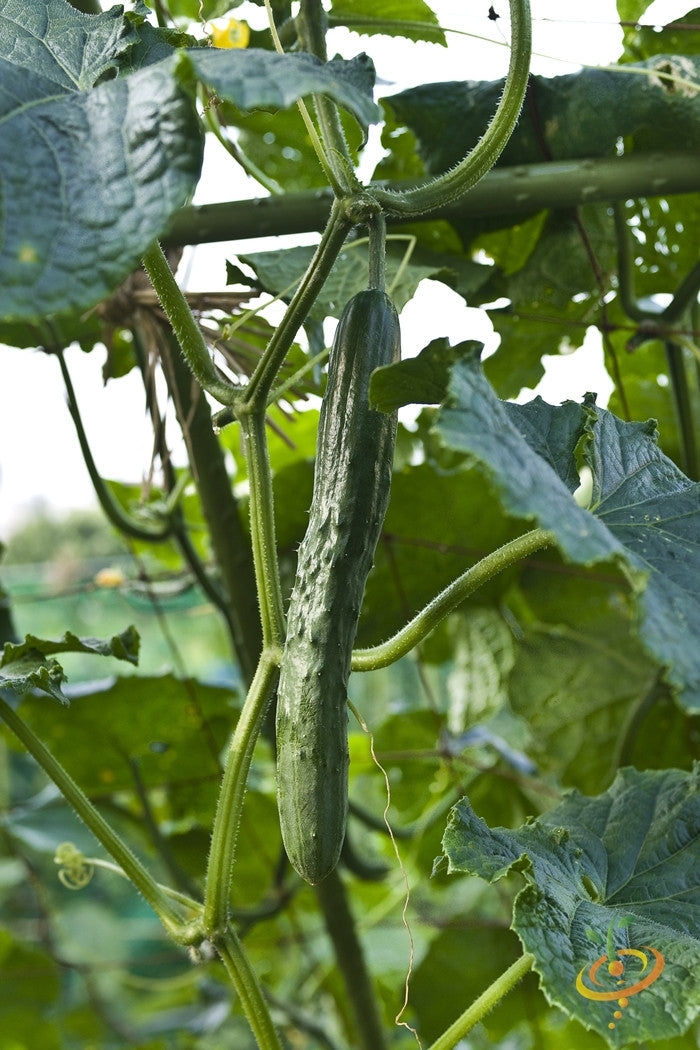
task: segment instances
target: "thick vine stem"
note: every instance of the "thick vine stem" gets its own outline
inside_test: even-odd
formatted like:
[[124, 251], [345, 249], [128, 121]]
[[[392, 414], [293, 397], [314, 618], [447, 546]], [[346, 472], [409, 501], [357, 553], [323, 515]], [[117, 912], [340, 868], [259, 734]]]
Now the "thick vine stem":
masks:
[[267, 709], [278, 680], [281, 650], [267, 647], [263, 652], [230, 744], [215, 816], [206, 877], [203, 925], [207, 937], [215, 939], [227, 930], [229, 921], [229, 902], [232, 872], [247, 778], [254, 749]]
[[268, 449], [265, 412], [256, 409], [241, 413], [239, 417], [249, 478], [250, 492], [249, 503], [253, 557], [262, 629], [263, 645], [280, 647], [284, 642], [285, 620], [276, 545], [272, 481]]
[[424, 185], [398, 193], [388, 190], [374, 189], [374, 196], [388, 214], [405, 217], [425, 214], [456, 200], [482, 178], [493, 165], [505, 147], [517, 122], [525, 95], [528, 81], [531, 55], [531, 20], [529, 0], [509, 0], [511, 19], [511, 58], [502, 98], [491, 123], [472, 151], [454, 168]]
[[161, 887], [126, 845], [112, 827], [101, 815], [65, 769], [37, 736], [31, 727], [0, 697], [0, 716], [54, 783], [81, 819], [150, 905], [172, 937], [180, 943], [190, 943], [197, 939], [197, 935], [165, 890]]
[[331, 210], [330, 217], [316, 251], [280, 323], [270, 341], [242, 396], [240, 408], [245, 407], [265, 406], [270, 389], [299, 329], [305, 320], [312, 305], [326, 280], [352, 226], [352, 222], [348, 219], [344, 200], [335, 200]]
[[155, 241], [143, 256], [143, 264], [164, 311], [169, 320], [183, 354], [191, 370], [203, 388], [224, 405], [231, 405], [236, 390], [235, 386], [223, 379], [211, 361], [205, 341], [189, 306], [175, 279], [164, 253], [159, 243]]
[[[328, 162], [333, 172], [335, 184], [341, 188], [341, 195], [348, 195], [360, 188], [360, 184], [354, 172], [353, 163], [340, 119], [338, 108], [332, 100], [320, 94], [315, 94], [313, 98], [323, 141], [327, 152]], [[323, 61], [327, 61], [326, 39], [327, 17], [320, 0], [301, 0], [297, 22], [300, 42], [305, 49], [314, 54]]]
[[386, 282], [386, 221], [383, 213], [378, 213], [369, 224], [369, 288], [384, 291]]
[[452, 1050], [468, 1032], [472, 1030], [531, 969], [535, 960], [533, 954], [525, 953], [506, 970], [431, 1046], [428, 1050]]
[[550, 545], [554, 540], [553, 534], [542, 529], [535, 529], [507, 543], [482, 559], [454, 581], [390, 639], [374, 647], [353, 651], [351, 669], [355, 671], [368, 671], [388, 666], [407, 654], [416, 646], [453, 610], [470, 595], [494, 576], [537, 551]]
[[214, 941], [214, 945], [236, 989], [244, 1012], [256, 1039], [259, 1050], [282, 1050], [282, 1045], [273, 1024], [272, 1019], [259, 982], [240, 941], [234, 930], [230, 928]]
[[361, 943], [358, 937], [354, 918], [351, 912], [345, 886], [336, 868], [314, 888], [325, 920], [327, 930], [333, 944], [337, 965], [343, 977], [355, 1024], [357, 1045], [364, 1050], [384, 1050], [387, 1044], [384, 1034], [377, 1000]]

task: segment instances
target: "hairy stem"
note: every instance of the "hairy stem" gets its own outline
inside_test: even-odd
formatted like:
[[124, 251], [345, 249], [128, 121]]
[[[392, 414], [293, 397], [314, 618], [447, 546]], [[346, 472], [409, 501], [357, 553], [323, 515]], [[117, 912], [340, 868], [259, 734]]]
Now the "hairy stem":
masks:
[[404, 656], [423, 640], [437, 625], [446, 616], [470, 595], [494, 576], [537, 551], [551, 544], [554, 538], [552, 534], [542, 529], [535, 529], [507, 543], [482, 559], [466, 571], [436, 597], [408, 623], [389, 640], [374, 647], [353, 651], [351, 667], [356, 671], [368, 671], [388, 666]]
[[[312, 146], [325, 176], [335, 195], [343, 196], [342, 184], [337, 181], [333, 165], [329, 162], [322, 143], [312, 119], [304, 101], [300, 98], [297, 102], [297, 107], [304, 123]], [[278, 33], [270, 0], [264, 0], [270, 30], [275, 50], [280, 54], [284, 53], [284, 48]]]
[[178, 908], [126, 845], [112, 827], [101, 815], [63, 767], [28, 725], [4, 700], [0, 697], [0, 716], [50, 778], [96, 838], [112, 857], [153, 909], [165, 927], [175, 940], [184, 943], [197, 938], [191, 938]]
[[191, 370], [203, 388], [222, 404], [229, 405], [232, 401], [236, 388], [221, 376], [210, 359], [209, 352], [199, 327], [185, 298], [177, 283], [159, 242], [154, 242], [143, 257], [143, 264], [165, 313], [169, 320], [183, 354]]
[[[338, 108], [332, 100], [321, 94], [314, 94], [313, 99], [324, 144], [327, 150], [328, 162], [334, 177], [334, 184], [340, 188], [340, 195], [349, 195], [359, 189], [360, 185], [354, 173], [352, 160], [341, 122]], [[327, 17], [320, 0], [301, 0], [297, 24], [299, 28], [299, 38], [304, 49], [315, 55], [323, 61], [327, 61], [326, 38]]]
[[283, 318], [271, 339], [261, 360], [245, 390], [244, 401], [247, 406], [265, 406], [270, 389], [299, 329], [305, 320], [312, 305], [326, 280], [352, 225], [346, 216], [342, 203], [337, 201], [333, 204], [327, 226], [307, 270], [291, 300]]
[[374, 217], [369, 224], [369, 288], [384, 291], [386, 282], [386, 221], [384, 215], [380, 213]]
[[229, 918], [229, 901], [233, 864], [247, 778], [254, 747], [278, 678], [280, 653], [276, 650], [264, 650], [229, 747], [214, 823], [207, 870], [204, 909], [204, 928], [207, 936], [214, 938], [227, 929]]
[[357, 1045], [362, 1050], [382, 1050], [386, 1045], [377, 1001], [361, 944], [359, 940], [343, 882], [336, 869], [315, 887], [314, 887], [334, 949], [337, 965], [343, 977], [355, 1022]]
[[285, 620], [276, 545], [272, 481], [267, 439], [265, 413], [256, 409], [241, 416], [240, 421], [250, 485], [250, 520], [253, 556], [262, 629], [263, 645], [279, 647], [284, 643]]
[[525, 952], [521, 957], [498, 978], [432, 1045], [428, 1050], [452, 1050], [468, 1032], [472, 1030], [530, 970], [534, 962], [534, 956]]
[[226, 932], [216, 939], [215, 947], [237, 991], [243, 1010], [255, 1036], [259, 1050], [282, 1050], [282, 1045], [273, 1024], [268, 1007], [256, 975], [234, 930], [229, 928]]
[[375, 190], [373, 195], [387, 213], [405, 216], [417, 216], [429, 212], [460, 197], [486, 174], [500, 156], [514, 129], [518, 119], [527, 87], [531, 54], [531, 20], [529, 0], [509, 0], [511, 19], [511, 58], [502, 98], [491, 123], [473, 150], [455, 167], [427, 184], [398, 194], [388, 190]]

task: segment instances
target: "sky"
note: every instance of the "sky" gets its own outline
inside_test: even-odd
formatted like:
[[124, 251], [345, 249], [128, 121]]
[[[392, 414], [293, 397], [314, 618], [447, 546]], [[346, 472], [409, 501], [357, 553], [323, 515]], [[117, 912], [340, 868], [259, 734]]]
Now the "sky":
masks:
[[[10, 349], [0, 345], [0, 540], [5, 539], [40, 503], [57, 511], [95, 504], [66, 405], [57, 362], [36, 351]], [[507, 70], [508, 54], [503, 33], [507, 33], [507, 1], [498, 0], [492, 5], [501, 16], [496, 23], [485, 17], [489, 5], [482, 0], [431, 0], [443, 26], [461, 28], [478, 36], [490, 35], [493, 41], [451, 35], [449, 49], [415, 44], [394, 38], [363, 38], [343, 30], [334, 30], [328, 48], [349, 57], [366, 48], [373, 56], [382, 82], [376, 94], [390, 94], [416, 83], [442, 80], [497, 79]], [[104, 386], [100, 376], [105, 354], [99, 347], [88, 355], [73, 347], [66, 352], [84, 421], [100, 473], [109, 478], [138, 482], [148, 469], [152, 440], [143, 409], [139, 378], [134, 374]], [[557, 0], [532, 0], [533, 28], [533, 72], [548, 77], [574, 71], [581, 64], [606, 64], [619, 56], [621, 36], [614, 0], [586, 0], [584, 21], [574, 19], [581, 6]], [[402, 314], [404, 354], [413, 355], [439, 333], [455, 341], [472, 337], [494, 346], [490, 327], [483, 311], [469, 310], [457, 295], [436, 282], [424, 282]], [[591, 336], [573, 356], [549, 359], [546, 377], [537, 392], [552, 403], [596, 389], [603, 404], [611, 386], [602, 366], [602, 353], [596, 339]], [[206, 154], [204, 173], [194, 201], [200, 203], [261, 195], [258, 185], [234, 172], [216, 143]], [[272, 247], [270, 241], [199, 246], [182, 261], [191, 290], [221, 286], [226, 258], [253, 247]], [[643, 20], [662, 24], [687, 13], [690, 1], [656, 0]], [[261, 9], [245, 3], [234, 12], [262, 29]], [[368, 148], [367, 176], [378, 157], [376, 142]], [[434, 317], [442, 317], [441, 332], [435, 332]], [[570, 19], [560, 17], [563, 9], [572, 13]]]

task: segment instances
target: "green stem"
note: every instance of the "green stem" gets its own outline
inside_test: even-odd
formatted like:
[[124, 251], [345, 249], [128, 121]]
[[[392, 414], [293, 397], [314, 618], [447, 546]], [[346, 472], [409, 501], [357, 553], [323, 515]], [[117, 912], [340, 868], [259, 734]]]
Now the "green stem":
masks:
[[467, 1033], [472, 1030], [531, 969], [534, 962], [534, 956], [525, 952], [521, 957], [498, 978], [432, 1045], [428, 1050], [452, 1050]]
[[[340, 189], [340, 195], [350, 195], [361, 187], [354, 173], [353, 163], [340, 119], [338, 107], [332, 100], [321, 94], [314, 94], [313, 99], [324, 144], [327, 151], [328, 162], [333, 172], [335, 183]], [[301, 0], [297, 23], [299, 27], [299, 38], [304, 49], [315, 55], [323, 61], [327, 62], [326, 36], [327, 17], [320, 0]]]
[[681, 282], [668, 305], [661, 313], [661, 321], [668, 325], [672, 325], [679, 321], [683, 314], [696, 303], [700, 289], [700, 261], [698, 261]]
[[376, 997], [360, 941], [357, 935], [354, 919], [350, 910], [345, 887], [336, 869], [314, 888], [324, 916], [325, 924], [332, 941], [337, 964], [343, 978], [354, 1018], [358, 1044], [361, 1050], [383, 1050], [386, 1044]]
[[191, 370], [203, 388], [217, 400], [226, 405], [231, 404], [236, 390], [235, 386], [221, 377], [212, 362], [201, 331], [183, 294], [177, 283], [159, 242], [154, 242], [143, 256], [143, 264], [165, 313], [169, 320], [183, 354]]
[[386, 282], [386, 221], [384, 215], [380, 213], [373, 217], [369, 224], [369, 288], [384, 291]]
[[682, 468], [691, 479], [698, 480], [698, 460], [693, 415], [688, 379], [685, 366], [682, 347], [670, 340], [664, 342], [669, 376], [673, 394], [681, 444]]
[[[339, 197], [343, 195], [342, 185], [336, 180], [334, 169], [329, 162], [313, 121], [303, 99], [298, 99], [297, 107], [304, 123], [312, 146], [325, 176], [335, 195]], [[264, 4], [268, 17], [268, 21], [274, 47], [278, 54], [284, 54], [284, 48], [278, 34], [274, 18], [274, 14], [270, 0], [264, 0]]]
[[273, 389], [268, 398], [268, 406], [276, 403], [289, 391], [293, 389], [307, 373], [311, 371], [319, 365], [325, 362], [329, 355], [329, 351], [327, 348], [308, 360], [291, 376], [279, 385]]
[[243, 947], [234, 930], [229, 928], [215, 942], [216, 949], [237, 991], [242, 1008], [250, 1025], [260, 1050], [282, 1050], [282, 1045], [273, 1024], [269, 1010], [256, 975], [251, 966]]
[[455, 167], [427, 184], [399, 194], [386, 190], [375, 190], [372, 195], [388, 213], [404, 216], [417, 216], [434, 210], [460, 197], [486, 174], [494, 164], [506, 145], [517, 123], [527, 87], [531, 54], [531, 20], [529, 0], [509, 0], [511, 17], [511, 57], [503, 95], [490, 125], [473, 150]]
[[283, 318], [271, 339], [261, 360], [245, 390], [244, 403], [251, 407], [258, 405], [265, 407], [270, 389], [299, 329], [305, 320], [312, 305], [326, 280], [337, 257], [342, 248], [352, 224], [346, 217], [343, 204], [339, 201], [334, 201], [328, 223], [308, 268], [291, 300]]
[[624, 203], [616, 202], [613, 207], [614, 222], [617, 245], [618, 279], [619, 284], [618, 291], [619, 299], [625, 313], [630, 319], [640, 322], [648, 318], [649, 314], [640, 307], [636, 295], [634, 262], [631, 237], [624, 214]]
[[263, 649], [259, 664], [230, 744], [214, 821], [210, 851], [207, 867], [203, 925], [208, 937], [215, 938], [227, 929], [229, 918], [229, 901], [233, 865], [247, 777], [256, 741], [278, 678], [280, 654], [278, 650]]
[[114, 497], [97, 469], [83, 424], [75, 392], [63, 352], [59, 350], [56, 355], [58, 359], [65, 386], [69, 411], [73, 421], [84, 462], [93, 486], [96, 497], [108, 520], [119, 532], [131, 538], [147, 542], [163, 542], [169, 538], [173, 530], [172, 520], [166, 519], [161, 526], [148, 527], [133, 520]]
[[206, 104], [203, 109], [207, 126], [225, 151], [244, 171], [248, 175], [253, 178], [271, 194], [283, 194], [283, 188], [273, 179], [267, 176], [243, 151], [238, 144], [228, 139], [223, 132], [215, 107], [211, 104]]
[[0, 716], [50, 778], [96, 838], [112, 857], [153, 909], [169, 933], [180, 943], [188, 943], [197, 938], [190, 935], [194, 932], [183, 922], [181, 914], [167, 894], [157, 883], [109, 824], [101, 815], [63, 767], [28, 725], [4, 700], [0, 697]]
[[408, 623], [389, 640], [374, 647], [353, 651], [351, 667], [355, 671], [368, 671], [388, 666], [407, 654], [427, 636], [437, 625], [446, 616], [470, 595], [494, 576], [537, 551], [550, 545], [554, 538], [552, 534], [542, 529], [535, 529], [507, 543], [478, 562], [467, 570], [436, 597]]
[[285, 625], [284, 608], [277, 555], [271, 470], [268, 449], [265, 413], [256, 409], [239, 416], [244, 450], [248, 471], [250, 491], [249, 497], [251, 534], [254, 565], [264, 646], [280, 647], [284, 643]]

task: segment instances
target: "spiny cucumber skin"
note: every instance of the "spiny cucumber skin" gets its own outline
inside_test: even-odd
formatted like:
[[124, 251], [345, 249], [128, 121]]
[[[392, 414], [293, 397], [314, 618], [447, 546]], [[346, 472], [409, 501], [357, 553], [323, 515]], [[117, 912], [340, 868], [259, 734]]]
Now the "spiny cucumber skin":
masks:
[[348, 789], [347, 682], [364, 589], [388, 504], [397, 418], [369, 408], [369, 378], [374, 369], [398, 359], [400, 347], [399, 321], [391, 300], [383, 293], [372, 289], [353, 298], [344, 310], [334, 341], [319, 425], [313, 497], [308, 528], [299, 551], [296, 577], [289, 608], [287, 638], [283, 654], [277, 704], [277, 770], [280, 819], [285, 849], [294, 868], [308, 883], [317, 884], [336, 867], [345, 834]]

